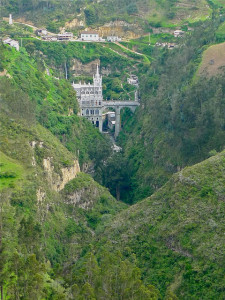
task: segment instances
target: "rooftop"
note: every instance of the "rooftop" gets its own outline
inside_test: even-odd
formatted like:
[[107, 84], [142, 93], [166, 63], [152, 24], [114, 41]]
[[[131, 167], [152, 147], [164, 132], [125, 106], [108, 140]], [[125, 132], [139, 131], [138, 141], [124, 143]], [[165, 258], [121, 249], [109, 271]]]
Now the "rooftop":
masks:
[[98, 32], [96, 31], [82, 31], [81, 34], [98, 34]]

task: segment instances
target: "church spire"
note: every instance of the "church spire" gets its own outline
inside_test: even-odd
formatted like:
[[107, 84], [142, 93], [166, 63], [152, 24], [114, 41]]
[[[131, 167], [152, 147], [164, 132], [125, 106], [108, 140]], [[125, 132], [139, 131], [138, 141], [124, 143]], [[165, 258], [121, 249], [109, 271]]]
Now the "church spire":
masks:
[[96, 76], [99, 76], [99, 67], [97, 63], [97, 67]]
[[93, 76], [93, 80], [94, 86], [99, 87], [103, 86], [102, 85], [102, 77], [99, 72], [99, 65], [97, 64], [96, 74], [94, 75]]

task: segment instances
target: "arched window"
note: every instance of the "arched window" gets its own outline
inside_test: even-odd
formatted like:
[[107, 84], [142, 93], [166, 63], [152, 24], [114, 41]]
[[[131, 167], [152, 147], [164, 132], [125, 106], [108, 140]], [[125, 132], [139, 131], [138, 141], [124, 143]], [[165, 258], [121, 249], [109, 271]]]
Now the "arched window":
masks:
[[86, 115], [89, 115], [89, 110], [87, 108], [86, 113]]
[[99, 110], [97, 108], [95, 111], [96, 116], [97, 115], [99, 115]]

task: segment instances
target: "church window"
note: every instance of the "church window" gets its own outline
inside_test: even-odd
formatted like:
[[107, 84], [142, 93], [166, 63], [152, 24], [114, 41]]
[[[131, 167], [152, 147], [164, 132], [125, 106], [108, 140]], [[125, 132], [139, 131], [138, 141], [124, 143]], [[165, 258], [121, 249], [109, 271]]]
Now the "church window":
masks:
[[87, 108], [86, 113], [86, 115], [89, 115], [89, 110]]

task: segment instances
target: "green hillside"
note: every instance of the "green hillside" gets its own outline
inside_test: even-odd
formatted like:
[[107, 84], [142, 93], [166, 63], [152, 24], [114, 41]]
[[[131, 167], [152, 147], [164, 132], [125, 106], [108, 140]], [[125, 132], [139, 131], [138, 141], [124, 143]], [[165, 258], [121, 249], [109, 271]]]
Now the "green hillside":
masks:
[[102, 241], [96, 245], [99, 247], [107, 241], [110, 251], [122, 250], [123, 255], [134, 253], [137, 257], [138, 264], [142, 271], [142, 275], [146, 283], [150, 282], [157, 286], [163, 294], [173, 291], [181, 299], [223, 299], [223, 292], [225, 287], [224, 276], [224, 249], [225, 245], [224, 232], [224, 197], [225, 151], [201, 163], [185, 169], [173, 176], [167, 184], [150, 197], [120, 213], [114, 219], [99, 236]]
[[130, 169], [131, 191], [129, 198], [136, 201], [150, 195], [167, 181], [170, 176], [184, 167], [201, 161], [209, 157], [212, 150], [222, 151], [224, 146], [224, 120], [223, 116], [224, 106], [224, 73], [222, 69], [218, 76], [208, 78], [196, 76], [205, 49], [216, 41], [215, 32], [219, 23], [209, 21], [198, 28], [178, 47], [172, 51], [165, 50], [161, 52], [155, 49], [152, 64], [141, 76], [141, 93], [142, 105], [132, 119], [124, 118], [123, 131], [119, 138], [121, 144], [124, 148], [127, 164]]
[[110, 0], [98, 2], [98, 1], [91, 2], [85, 1], [50, 1], [46, 2], [42, 1], [15, 1], [5, 1], [2, 5], [2, 10], [1, 15], [6, 17], [9, 12], [13, 13], [17, 17], [22, 17], [32, 22], [36, 25], [45, 26], [51, 31], [58, 31], [60, 27], [64, 26], [66, 22], [71, 21], [75, 22], [72, 29], [76, 31], [86, 26], [90, 26], [95, 27], [111, 21], [121, 20], [130, 23], [136, 23], [137, 27], [141, 28], [147, 32], [151, 26], [156, 27], [172, 27], [175, 25], [181, 25], [186, 22], [194, 23], [200, 20], [204, 20], [211, 15], [211, 9], [207, 0], [196, 1], [178, 0], [174, 1], [170, 0], [160, 1], [152, 0], [147, 2], [142, 0], [129, 2], [124, 0], [122, 1], [114, 1]]
[[[109, 193], [107, 189], [100, 186], [88, 175], [80, 173], [75, 156], [71, 153], [47, 130], [41, 126], [19, 116], [7, 105], [8, 97], [1, 94], [1, 103], [5, 104], [0, 114], [1, 139], [0, 150], [1, 173], [0, 180], [0, 231], [1, 235], [0, 254], [1, 261], [0, 278], [0, 285], [3, 299], [16, 299], [15, 294], [20, 298], [29, 299], [73, 299], [76, 292], [71, 289], [72, 284], [66, 284], [65, 277], [69, 275], [64, 269], [74, 261], [90, 243], [93, 237], [93, 230], [112, 217], [118, 211], [125, 207], [122, 203], [118, 203]], [[65, 193], [63, 188], [65, 183], [73, 178], [69, 186], [65, 186]], [[68, 200], [71, 195], [80, 201]], [[22, 105], [23, 98], [18, 99]], [[78, 275], [77, 270], [72, 271]], [[78, 292], [82, 295], [83, 291]]]
[[[2, 300], [35, 299], [62, 300], [66, 299], [91, 300], [132, 300], [223, 299], [225, 290], [224, 273], [224, 229], [225, 119], [225, 76], [222, 57], [223, 44], [215, 44], [223, 41], [224, 10], [219, 1], [182, 1], [158, 0], [133, 2], [110, 0], [93, 2], [79, 1], [6, 1], [0, 3], [0, 16], [7, 16], [9, 11], [23, 23], [29, 20], [54, 32], [67, 23], [69, 30], [76, 34], [87, 25], [92, 28], [101, 26], [110, 21], [113, 28], [118, 23], [132, 34], [131, 40], [118, 43], [50, 42], [42, 41], [35, 37], [31, 28], [19, 23], [9, 26], [6, 21], [0, 21], [0, 38], [8, 36], [21, 42], [20, 52], [0, 42], [0, 293]], [[127, 109], [121, 109], [121, 131], [115, 142], [122, 148], [118, 153], [112, 149], [113, 138], [109, 138], [81, 116], [72, 82], [90, 81], [98, 63], [103, 79], [103, 89], [104, 99], [134, 99], [135, 88], [127, 83], [127, 78], [133, 73], [139, 78], [140, 105], [134, 113]], [[186, 31], [182, 38], [174, 38], [173, 31], [177, 26]], [[171, 48], [158, 43], [174, 43]]]

